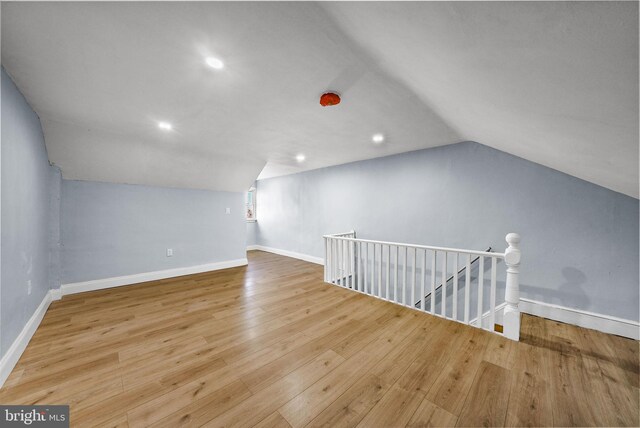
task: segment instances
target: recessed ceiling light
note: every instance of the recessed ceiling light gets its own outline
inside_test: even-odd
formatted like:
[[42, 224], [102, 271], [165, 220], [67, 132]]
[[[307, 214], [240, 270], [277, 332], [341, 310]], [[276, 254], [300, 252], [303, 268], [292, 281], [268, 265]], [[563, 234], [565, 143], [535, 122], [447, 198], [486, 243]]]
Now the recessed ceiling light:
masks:
[[296, 159], [299, 163], [304, 162], [306, 158], [304, 154], [298, 154], [296, 157]]
[[159, 128], [166, 131], [172, 130], [172, 126], [170, 123], [166, 122], [159, 122], [158, 125]]
[[379, 134], [375, 134], [372, 136], [372, 140], [375, 144], [379, 144], [383, 142], [385, 137], [384, 136], [383, 134], [377, 133]]
[[205, 61], [206, 61], [207, 65], [213, 68], [218, 70], [223, 68], [224, 64], [220, 59], [212, 57], [208, 57]]

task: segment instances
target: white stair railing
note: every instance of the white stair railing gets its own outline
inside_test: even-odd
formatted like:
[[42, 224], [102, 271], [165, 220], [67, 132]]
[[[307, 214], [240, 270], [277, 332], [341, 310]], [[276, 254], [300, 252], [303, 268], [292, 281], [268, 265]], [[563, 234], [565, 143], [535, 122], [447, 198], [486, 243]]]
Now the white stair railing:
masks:
[[[519, 248], [520, 236], [514, 233], [507, 234], [506, 240], [509, 245], [504, 253], [500, 253], [369, 240], [356, 238], [355, 231], [324, 236], [325, 250], [324, 281], [435, 315], [481, 328], [496, 333], [496, 323], [502, 322], [504, 336], [513, 340], [519, 340], [520, 323], [519, 300], [519, 266], [521, 254]], [[505, 301], [496, 306], [497, 278], [497, 263], [503, 259], [506, 266]], [[478, 258], [476, 275], [472, 279], [472, 258]]]

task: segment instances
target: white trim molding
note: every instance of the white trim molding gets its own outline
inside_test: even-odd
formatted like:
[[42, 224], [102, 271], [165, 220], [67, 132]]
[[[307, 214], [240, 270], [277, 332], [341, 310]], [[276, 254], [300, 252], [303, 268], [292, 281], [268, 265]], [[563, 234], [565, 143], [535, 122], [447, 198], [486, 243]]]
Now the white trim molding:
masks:
[[49, 290], [45, 295], [42, 301], [24, 327], [20, 333], [6, 352], [0, 361], [0, 388], [2, 386], [11, 373], [38, 327], [52, 301], [60, 299], [54, 290]]
[[324, 265], [324, 260], [323, 258], [295, 252], [292, 251], [273, 248], [260, 245], [247, 245], [247, 251], [256, 250], [268, 252], [284, 256], [298, 259], [317, 264]]
[[636, 340], [640, 340], [640, 323], [636, 321], [624, 319], [616, 317], [562, 306], [533, 300], [525, 298], [520, 298], [519, 308], [522, 312], [562, 322], [621, 336]]
[[[503, 325], [504, 308], [508, 305], [505, 301], [500, 304], [495, 306], [495, 317], [494, 324]], [[483, 313], [482, 320], [483, 326], [489, 323], [488, 319], [490, 319], [491, 311], [487, 311]], [[477, 316], [470, 320], [469, 324], [477, 327]]]
[[52, 299], [52, 301], [60, 300], [62, 297], [61, 289], [59, 288], [55, 289], [51, 289], [50, 291]]
[[60, 290], [61, 296], [78, 293], [103, 289], [122, 286], [157, 280], [187, 275], [212, 271], [247, 265], [248, 262], [246, 258], [232, 260], [212, 263], [208, 264], [185, 267], [122, 276], [65, 284], [61, 285]]

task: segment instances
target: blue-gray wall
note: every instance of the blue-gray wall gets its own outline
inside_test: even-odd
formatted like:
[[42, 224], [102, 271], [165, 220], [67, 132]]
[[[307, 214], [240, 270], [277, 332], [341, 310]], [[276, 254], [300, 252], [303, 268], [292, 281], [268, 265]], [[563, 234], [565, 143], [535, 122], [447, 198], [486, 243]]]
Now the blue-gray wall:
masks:
[[[63, 180], [62, 189], [61, 239], [62, 243], [62, 284], [219, 262], [245, 258], [246, 230], [244, 215], [244, 195], [239, 193], [178, 189], [82, 181]], [[173, 257], [166, 257], [167, 248], [173, 248]], [[226, 215], [226, 208], [230, 208], [231, 213]]]
[[[57, 257], [55, 243], [59, 228], [56, 206], [59, 195], [60, 172], [49, 164], [42, 131], [39, 119], [3, 69], [1, 73], [1, 165], [1, 224], [0, 325], [0, 356], [5, 353], [41, 302], [51, 286], [58, 286], [55, 266]], [[28, 280], [32, 285], [32, 293], [28, 294]]]
[[247, 230], [247, 246], [257, 245], [259, 244], [258, 235], [259, 229], [259, 225], [255, 222], [247, 222], [246, 228]]
[[468, 142], [257, 181], [258, 222], [252, 233], [256, 244], [322, 257], [323, 249], [322, 235], [355, 229], [361, 238], [482, 250], [490, 246], [499, 251], [505, 248], [504, 236], [509, 232], [521, 233], [523, 256], [521, 282], [522, 297], [639, 321], [639, 276], [638, 267], [639, 205], [638, 200], [476, 143]]

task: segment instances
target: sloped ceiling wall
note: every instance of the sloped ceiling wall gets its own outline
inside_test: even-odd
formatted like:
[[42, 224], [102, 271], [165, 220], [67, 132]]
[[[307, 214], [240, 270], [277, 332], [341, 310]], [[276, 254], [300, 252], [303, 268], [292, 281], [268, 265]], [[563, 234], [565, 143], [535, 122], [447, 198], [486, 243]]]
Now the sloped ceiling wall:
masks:
[[[19, 3], [2, 3], [2, 63], [41, 118], [50, 160], [61, 168], [64, 178], [233, 191], [245, 190], [257, 176], [267, 177], [468, 140], [474, 140], [638, 198], [638, 3], [426, 3], [402, 2], [250, 3], [200, 2]], [[317, 97], [326, 90], [338, 91], [344, 99], [337, 107], [321, 108]], [[218, 72], [206, 66], [203, 58], [212, 55], [223, 59], [226, 68]], [[387, 138], [383, 145], [371, 144], [371, 135], [381, 131]], [[173, 123], [173, 132], [163, 132], [156, 127], [159, 120]], [[297, 164], [295, 155], [305, 153], [306, 162]]]
[[362, 8], [352, 2], [327, 3], [327, 10], [352, 39], [374, 57], [384, 70], [404, 83], [464, 139], [476, 141], [629, 195], [638, 198], [638, 115], [638, 2], [454, 2], [408, 3], [373, 2]]

